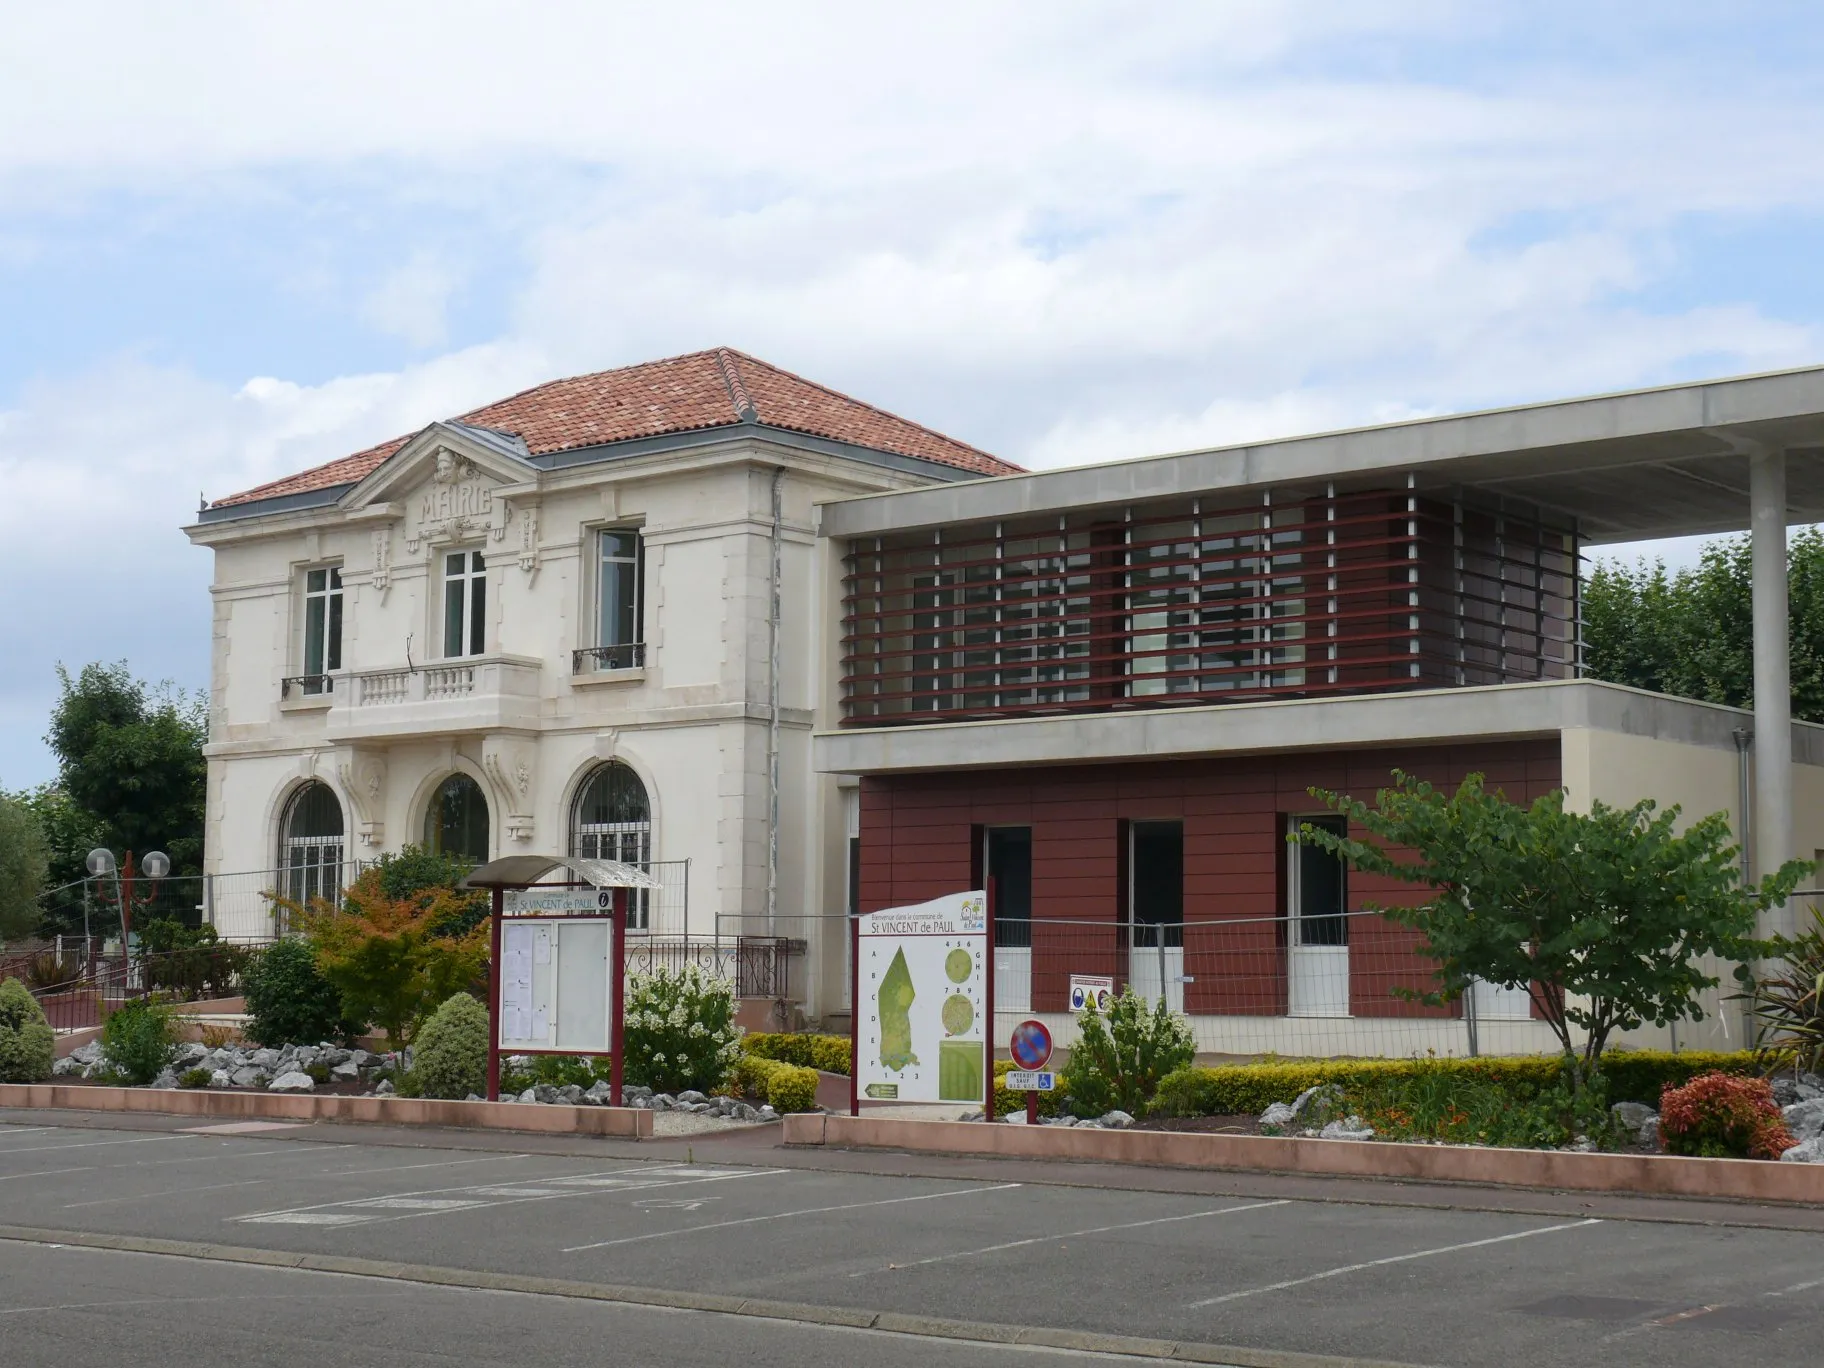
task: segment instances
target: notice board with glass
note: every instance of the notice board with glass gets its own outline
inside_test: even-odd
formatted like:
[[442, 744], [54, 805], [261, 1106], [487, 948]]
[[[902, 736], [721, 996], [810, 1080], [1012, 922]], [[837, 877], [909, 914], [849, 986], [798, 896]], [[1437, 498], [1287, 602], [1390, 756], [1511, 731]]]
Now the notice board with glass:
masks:
[[613, 968], [617, 949], [612, 917], [596, 915], [600, 894], [594, 890], [507, 892], [501, 929], [501, 963], [498, 975], [498, 1047], [507, 1052], [610, 1053], [613, 1047]]

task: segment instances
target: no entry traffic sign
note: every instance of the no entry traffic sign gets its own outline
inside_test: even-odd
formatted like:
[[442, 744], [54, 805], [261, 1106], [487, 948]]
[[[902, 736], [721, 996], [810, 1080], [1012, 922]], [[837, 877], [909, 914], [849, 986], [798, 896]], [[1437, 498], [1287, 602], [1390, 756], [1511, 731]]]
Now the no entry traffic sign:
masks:
[[1041, 1021], [1029, 1019], [1020, 1023], [1013, 1029], [1010, 1040], [1010, 1056], [1019, 1069], [1027, 1071], [1041, 1071], [1052, 1056], [1053, 1042], [1049, 1029]]

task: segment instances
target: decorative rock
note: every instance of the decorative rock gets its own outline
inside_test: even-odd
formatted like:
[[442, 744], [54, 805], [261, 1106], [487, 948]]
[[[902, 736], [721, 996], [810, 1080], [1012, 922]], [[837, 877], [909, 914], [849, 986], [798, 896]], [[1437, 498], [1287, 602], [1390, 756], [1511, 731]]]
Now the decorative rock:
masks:
[[352, 1060], [346, 1060], [332, 1066], [330, 1070], [330, 1077], [332, 1082], [351, 1082], [358, 1081], [360, 1071]]
[[534, 1104], [538, 1102], [537, 1087], [533, 1086], [526, 1089], [515, 1098], [518, 1103]]
[[1798, 1099], [1802, 1101], [1824, 1098], [1824, 1077], [1811, 1073], [1801, 1073], [1796, 1080]]
[[675, 1101], [681, 1104], [688, 1104], [703, 1103], [709, 1100], [704, 1094], [696, 1090], [685, 1090], [675, 1095]]
[[591, 1105], [607, 1105], [612, 1095], [610, 1084], [605, 1080], [596, 1080], [582, 1095], [581, 1100], [585, 1103]]
[[1638, 1134], [1641, 1127], [1649, 1117], [1658, 1116], [1655, 1109], [1642, 1103], [1625, 1101], [1616, 1103], [1611, 1108], [1611, 1113], [1619, 1125], [1632, 1134]]
[[1132, 1127], [1135, 1123], [1135, 1118], [1124, 1111], [1117, 1109], [1104, 1114], [1097, 1120], [1101, 1127], [1111, 1129], [1123, 1129]]
[[469, 1093], [464, 1100], [468, 1102], [479, 1102], [485, 1100], [479, 1094], [473, 1093]]
[[279, 1053], [269, 1048], [261, 1048], [253, 1053], [249, 1061], [251, 1065], [257, 1068], [268, 1069], [276, 1065], [279, 1058]]
[[350, 1050], [326, 1044], [318, 1049], [317, 1060], [332, 1068], [332, 1069], [350, 1060]]
[[1066, 1127], [1076, 1127], [1079, 1123], [1079, 1119], [1072, 1115], [1064, 1114], [1045, 1121], [1044, 1124]]
[[1375, 1133], [1359, 1116], [1351, 1116], [1346, 1118], [1329, 1122], [1319, 1131], [1319, 1138], [1326, 1139], [1357, 1140], [1372, 1140]]
[[1293, 1123], [1297, 1118], [1297, 1113], [1291, 1104], [1274, 1102], [1259, 1116], [1259, 1123], [1263, 1128], [1269, 1126], [1283, 1128]]
[[233, 1087], [250, 1088], [261, 1086], [267, 1079], [267, 1075], [260, 1069], [252, 1065], [244, 1065], [233, 1072], [229, 1078]]
[[650, 1099], [653, 1095], [652, 1089], [643, 1085], [623, 1086], [623, 1100], [634, 1099]]
[[375, 1095], [380, 1096], [389, 1096], [394, 1094], [396, 1090], [390, 1079], [382, 1079], [375, 1088]]
[[211, 1088], [225, 1089], [232, 1086], [232, 1078], [226, 1070], [217, 1067], [212, 1073], [209, 1084]]
[[[964, 1114], [957, 1119], [967, 1122], [980, 1122], [985, 1120], [985, 1112], [977, 1111]], [[772, 1111], [771, 1106], [766, 1106], [761, 1109], [762, 1114]], [[769, 1117], [765, 1119], [773, 1119]]]
[[1645, 1147], [1656, 1149], [1660, 1148], [1660, 1119], [1656, 1113], [1645, 1120], [1637, 1134], [1637, 1143]]
[[[763, 1104], [755, 1110], [755, 1119], [765, 1122], [773, 1121], [778, 1119], [778, 1114], [770, 1104]], [[975, 1119], [980, 1119], [980, 1114], [976, 1114]]]
[[178, 1086], [176, 1073], [172, 1067], [167, 1066], [157, 1075], [149, 1086], [160, 1089], [172, 1089]]
[[536, 1084], [531, 1091], [534, 1095], [532, 1100], [542, 1104], [557, 1104], [560, 1100], [560, 1091], [555, 1085], [545, 1084]]
[[555, 1101], [568, 1105], [578, 1105], [583, 1095], [583, 1090], [578, 1084], [567, 1084], [558, 1089]]
[[52, 1072], [54, 1077], [59, 1077], [78, 1072], [82, 1066], [72, 1055], [54, 1060]]
[[101, 1047], [99, 1041], [91, 1041], [73, 1049], [68, 1057], [83, 1065], [91, 1065], [100, 1061], [101, 1057]]
[[757, 1111], [749, 1104], [737, 1102], [733, 1106], [729, 1114], [734, 1120], [742, 1122], [753, 1122], [760, 1119]]
[[207, 1048], [199, 1042], [186, 1042], [178, 1046], [174, 1058], [174, 1064], [178, 1067], [199, 1065], [205, 1059], [209, 1052]]
[[314, 1080], [307, 1074], [296, 1070], [282, 1074], [269, 1085], [269, 1091], [281, 1093], [305, 1093], [314, 1091], [315, 1085]]
[[1782, 1115], [1787, 1127], [1798, 1141], [1804, 1142], [1824, 1136], [1824, 1097], [1796, 1102], [1782, 1108]]
[[652, 1096], [648, 1099], [648, 1104], [651, 1110], [658, 1112], [669, 1111], [677, 1109], [677, 1099], [667, 1094], [660, 1093]]
[[1824, 1163], [1824, 1138], [1814, 1138], [1787, 1149], [1780, 1156], [1781, 1162]]

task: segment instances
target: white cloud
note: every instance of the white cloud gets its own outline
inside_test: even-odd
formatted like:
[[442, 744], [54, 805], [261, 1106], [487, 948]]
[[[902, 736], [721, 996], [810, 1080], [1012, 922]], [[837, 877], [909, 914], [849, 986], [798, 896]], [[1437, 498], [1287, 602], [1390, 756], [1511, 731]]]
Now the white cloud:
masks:
[[382, 280], [362, 301], [361, 315], [383, 333], [399, 337], [421, 349], [435, 346], [447, 341], [447, 310], [451, 296], [460, 283], [460, 273], [435, 253], [419, 250]]

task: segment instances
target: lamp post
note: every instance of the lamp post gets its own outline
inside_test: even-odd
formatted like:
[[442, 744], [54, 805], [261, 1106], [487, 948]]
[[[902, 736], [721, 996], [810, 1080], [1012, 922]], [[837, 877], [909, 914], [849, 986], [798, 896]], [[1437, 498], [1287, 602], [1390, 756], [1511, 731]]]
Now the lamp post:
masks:
[[[88, 853], [85, 863], [90, 875], [97, 877], [114, 876], [121, 917], [123, 959], [127, 952], [131, 929], [135, 874], [134, 852], [126, 850], [124, 861], [118, 866], [111, 851], [105, 848], [97, 848]], [[154, 850], [146, 853], [139, 862], [139, 872], [155, 883], [167, 876], [170, 869], [170, 858], [163, 852]], [[85, 909], [85, 939], [89, 932]]]

